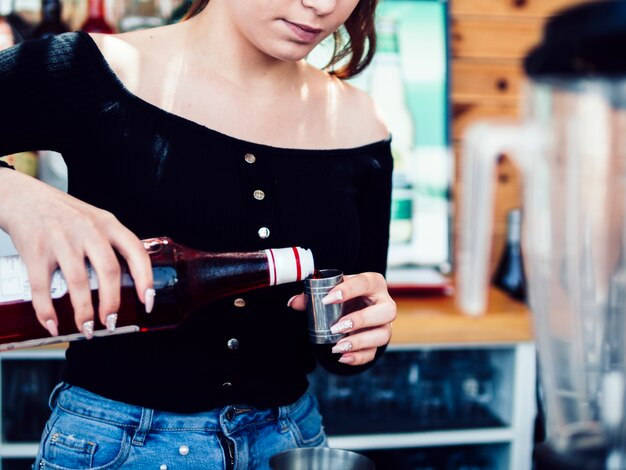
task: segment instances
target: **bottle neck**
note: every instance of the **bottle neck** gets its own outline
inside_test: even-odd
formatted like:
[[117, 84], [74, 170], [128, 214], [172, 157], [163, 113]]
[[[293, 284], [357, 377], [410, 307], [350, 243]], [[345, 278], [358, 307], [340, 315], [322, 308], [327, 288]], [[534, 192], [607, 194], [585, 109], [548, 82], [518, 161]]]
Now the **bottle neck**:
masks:
[[88, 7], [88, 19], [100, 19], [104, 20], [105, 16], [105, 5], [104, 0], [89, 0]]
[[521, 211], [518, 209], [514, 209], [509, 212], [507, 218], [507, 243], [511, 245], [519, 245], [521, 238]]
[[42, 7], [42, 23], [61, 23], [61, 5], [59, 0], [45, 0]]

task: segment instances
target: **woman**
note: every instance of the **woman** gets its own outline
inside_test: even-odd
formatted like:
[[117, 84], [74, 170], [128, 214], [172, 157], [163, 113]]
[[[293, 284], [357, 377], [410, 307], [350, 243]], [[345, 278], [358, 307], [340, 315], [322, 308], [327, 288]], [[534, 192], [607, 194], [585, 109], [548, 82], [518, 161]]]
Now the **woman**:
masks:
[[[194, 3], [187, 20], [175, 25], [112, 36], [70, 33], [46, 40], [25, 43], [0, 53], [0, 100], [12, 121], [0, 130], [0, 155], [33, 148], [59, 150], [69, 166], [69, 195], [7, 169], [0, 169], [0, 227], [9, 233], [27, 266], [38, 320], [55, 336], [58, 324], [48, 289], [51, 271], [59, 265], [68, 280], [77, 326], [89, 338], [99, 322], [113, 330], [119, 301], [120, 272], [115, 252], [126, 258], [146, 309], [154, 301], [150, 263], [139, 239], [164, 234], [185, 245], [208, 251], [249, 251], [297, 244], [312, 249], [318, 268], [337, 268], [352, 274], [327, 297], [330, 302], [356, 301], [359, 306], [335, 327], [350, 334], [335, 347], [333, 358], [320, 357], [327, 368], [336, 373], [355, 373], [369, 366], [389, 342], [395, 309], [381, 274], [385, 270], [389, 220], [391, 160], [389, 135], [368, 96], [340, 80], [358, 72], [372, 59], [374, 0], [205, 0]], [[199, 311], [176, 331], [98, 338], [70, 344], [63, 381], [49, 398], [53, 413], [44, 430], [36, 466], [59, 469], [114, 468], [208, 468], [267, 469], [270, 455], [292, 447], [325, 445], [325, 437], [315, 399], [308, 393], [306, 375], [314, 368], [316, 356], [308, 340], [301, 285], [285, 285], [219, 301]], [[344, 25], [350, 36], [348, 48], [337, 51], [334, 75], [321, 71], [303, 61], [312, 48]], [[95, 268], [100, 284], [98, 311], [94, 313], [84, 265], [85, 257]]]

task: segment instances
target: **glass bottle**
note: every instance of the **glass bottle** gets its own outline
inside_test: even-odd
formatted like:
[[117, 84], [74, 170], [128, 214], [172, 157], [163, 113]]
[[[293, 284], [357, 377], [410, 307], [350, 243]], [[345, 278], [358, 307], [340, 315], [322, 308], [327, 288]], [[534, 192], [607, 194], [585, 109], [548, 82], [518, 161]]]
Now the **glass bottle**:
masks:
[[[183, 246], [166, 237], [143, 240], [151, 260], [156, 294], [153, 311], [145, 313], [145, 307], [137, 297], [134, 284], [126, 265], [122, 260], [121, 304], [118, 313], [117, 327], [113, 333], [109, 332], [95, 319], [99, 326], [95, 328], [94, 336], [149, 331], [174, 328], [184, 320], [186, 316], [198, 308], [220, 298], [255, 289], [302, 280], [314, 272], [313, 258], [310, 250], [294, 247], [251, 252], [214, 253], [200, 251]], [[58, 318], [59, 337], [51, 337], [46, 329], [40, 325], [33, 310], [26, 269], [18, 255], [0, 257], [0, 351], [37, 346], [47, 344], [84, 339], [84, 335], [78, 332], [65, 280], [59, 270], [54, 272], [51, 287], [51, 293]], [[89, 277], [94, 305], [97, 311], [97, 279], [94, 271], [88, 266]]]
[[159, 11], [155, 0], [128, 0], [125, 7], [125, 10], [118, 24], [118, 28], [119, 32], [125, 32], [150, 28], [165, 25], [165, 20]]
[[0, 0], [0, 50], [3, 50], [20, 42], [19, 32], [15, 28], [11, 21], [10, 16], [12, 13], [12, 9], [11, 0]]
[[62, 22], [62, 6], [60, 0], [42, 0], [42, 15], [40, 23], [33, 29], [32, 37], [36, 39], [40, 38], [44, 38], [68, 32], [68, 27]]
[[392, 17], [382, 17], [377, 22], [377, 43], [376, 52], [371, 67], [371, 75], [369, 87], [369, 93], [381, 110], [392, 136], [391, 144], [394, 163], [392, 198], [392, 210], [390, 230], [390, 243], [410, 243], [413, 235], [413, 221], [412, 217], [413, 207], [413, 186], [410, 174], [409, 167], [414, 144], [414, 122], [407, 102], [405, 88], [398, 32], [398, 22]]
[[0, 50], [4, 49], [30, 38], [32, 27], [29, 23], [21, 17], [16, 8], [16, 4], [15, 0], [0, 0]]
[[507, 238], [505, 247], [493, 278], [493, 284], [513, 298], [519, 300], [525, 300], [526, 296], [526, 286], [522, 255], [521, 250], [521, 211], [518, 209], [513, 209], [507, 215]]
[[105, 0], [88, 0], [88, 14], [86, 19], [80, 29], [85, 32], [94, 33], [111, 34], [115, 32], [111, 25], [107, 22], [105, 12]]

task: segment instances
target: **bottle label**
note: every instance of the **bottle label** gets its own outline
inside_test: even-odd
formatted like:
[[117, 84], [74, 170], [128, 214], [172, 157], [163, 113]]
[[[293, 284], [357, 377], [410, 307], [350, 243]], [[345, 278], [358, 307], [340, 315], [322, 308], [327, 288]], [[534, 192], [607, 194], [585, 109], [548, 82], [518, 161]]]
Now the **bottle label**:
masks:
[[[21, 258], [17, 255], [0, 257], [0, 303], [23, 301], [28, 301], [32, 300], [32, 295], [26, 267]], [[68, 291], [67, 283], [61, 271], [57, 269], [53, 272], [51, 282], [50, 292], [53, 299], [57, 299], [63, 297]], [[97, 278], [94, 269], [88, 264], [86, 264], [90, 287], [93, 291], [98, 288]]]
[[[65, 335], [53, 337], [49, 337], [4, 344], [0, 344], [0, 352], [3, 352], [12, 350], [36, 347], [73, 341], [77, 340], [86, 339], [83, 333], [75, 333], [73, 334]], [[96, 337], [100, 337], [123, 334], [130, 333], [134, 333], [140, 331], [140, 327], [136, 325], [127, 326], [117, 328], [112, 332], [105, 330], [100, 330], [94, 331], [93, 336]]]
[[314, 268], [313, 258], [310, 251], [299, 247], [291, 247], [289, 248], [269, 249], [264, 251], [267, 256], [270, 279], [269, 286], [304, 280], [303, 279], [314, 273]]

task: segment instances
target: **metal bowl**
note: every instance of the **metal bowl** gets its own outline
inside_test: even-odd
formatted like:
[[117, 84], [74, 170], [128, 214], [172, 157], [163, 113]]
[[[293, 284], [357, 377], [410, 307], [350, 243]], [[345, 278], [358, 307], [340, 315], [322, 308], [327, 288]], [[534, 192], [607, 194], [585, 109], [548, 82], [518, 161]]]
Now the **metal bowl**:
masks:
[[314, 448], [301, 448], [293, 449], [281, 452], [270, 458], [270, 465], [273, 470], [375, 470], [375, 465], [370, 459], [360, 454], [350, 451], [338, 449], [319, 447]]

